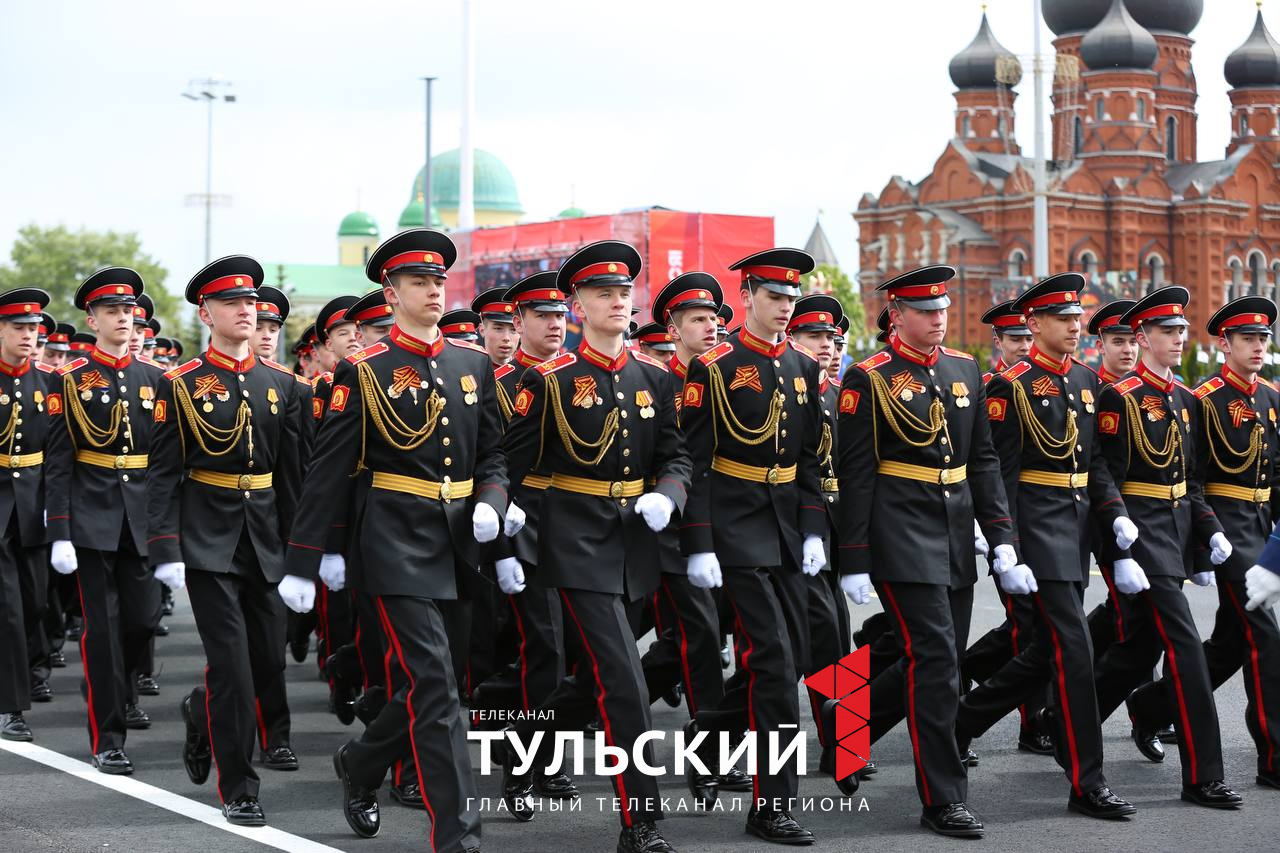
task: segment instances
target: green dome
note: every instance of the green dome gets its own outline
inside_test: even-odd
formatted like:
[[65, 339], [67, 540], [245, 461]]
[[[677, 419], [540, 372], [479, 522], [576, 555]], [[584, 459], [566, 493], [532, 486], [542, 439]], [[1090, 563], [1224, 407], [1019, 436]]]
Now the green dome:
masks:
[[[423, 205], [421, 198], [419, 197], [406, 206], [400, 216], [397, 226], [401, 229], [424, 226]], [[431, 211], [431, 228], [443, 228], [437, 207], [433, 205]]]
[[585, 216], [585, 211], [575, 206], [571, 206], [560, 212], [556, 217], [558, 219], [566, 219], [581, 218]]
[[[514, 178], [508, 168], [494, 155], [481, 149], [474, 149], [473, 182], [474, 204], [476, 210], [523, 213]], [[457, 209], [459, 201], [460, 150], [454, 149], [432, 157], [432, 199], [435, 206], [447, 209]], [[411, 199], [419, 199], [422, 194], [423, 169], [419, 169], [411, 191]]]
[[338, 232], [338, 237], [357, 236], [375, 238], [379, 236], [379, 230], [376, 222], [371, 215], [362, 211], [357, 211], [349, 214], [342, 220]]

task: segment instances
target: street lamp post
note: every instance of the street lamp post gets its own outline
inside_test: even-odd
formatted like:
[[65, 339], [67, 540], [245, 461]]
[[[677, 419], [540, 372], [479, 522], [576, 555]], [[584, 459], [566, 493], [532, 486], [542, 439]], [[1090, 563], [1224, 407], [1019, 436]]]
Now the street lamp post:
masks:
[[228, 81], [211, 79], [189, 80], [189, 90], [181, 94], [183, 98], [198, 102], [202, 101], [206, 104], [207, 116], [206, 187], [202, 197], [194, 195], [188, 196], [188, 203], [203, 203], [205, 210], [204, 244], [204, 257], [206, 265], [211, 259], [211, 211], [215, 202], [222, 203], [228, 202], [230, 198], [222, 197], [216, 199], [212, 192], [213, 104], [220, 100], [227, 103], [236, 103], [236, 95], [226, 92], [220, 96], [213, 91], [220, 87], [229, 89], [232, 84]]
[[432, 77], [422, 77], [425, 84], [425, 150], [423, 180], [421, 190], [423, 199], [424, 215], [424, 226], [429, 228], [433, 225], [430, 218], [431, 206], [431, 158], [432, 102], [432, 83], [438, 78]]

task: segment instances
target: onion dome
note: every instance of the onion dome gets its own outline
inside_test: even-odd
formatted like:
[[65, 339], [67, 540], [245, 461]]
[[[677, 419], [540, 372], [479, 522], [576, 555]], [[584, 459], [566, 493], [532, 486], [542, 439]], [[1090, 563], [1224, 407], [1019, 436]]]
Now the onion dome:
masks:
[[1154, 37], [1130, 15], [1124, 4], [1124, 0], [1112, 0], [1111, 8], [1099, 23], [1085, 35], [1080, 46], [1080, 56], [1088, 68], [1095, 71], [1110, 69], [1134, 69], [1147, 70], [1152, 67], [1158, 55], [1158, 48]]
[[349, 214], [342, 220], [338, 232], [339, 237], [355, 236], [364, 237], [379, 237], [379, 231], [376, 222], [371, 215], [362, 211], [356, 211]]
[[988, 89], [997, 86], [997, 64], [1002, 57], [1008, 57], [1012, 62], [1014, 74], [1009, 75], [1007, 69], [1001, 69], [1004, 79], [999, 81], [1011, 86], [1016, 84], [1021, 77], [1021, 68], [1014, 56], [996, 40], [991, 31], [985, 12], [977, 34], [971, 43], [951, 60], [949, 67], [950, 77], [958, 89]]
[[1135, 20], [1148, 30], [1172, 32], [1182, 35], [1189, 35], [1200, 22], [1204, 9], [1204, 0], [1125, 0], [1126, 7]]
[[1105, 15], [1110, 5], [1110, 0], [1044, 0], [1042, 7], [1043, 18], [1049, 29], [1059, 36], [1084, 33], [1093, 28]]
[[1280, 46], [1269, 32], [1259, 9], [1253, 30], [1248, 39], [1227, 58], [1224, 67], [1225, 78], [1232, 88], [1257, 87], [1280, 87]]

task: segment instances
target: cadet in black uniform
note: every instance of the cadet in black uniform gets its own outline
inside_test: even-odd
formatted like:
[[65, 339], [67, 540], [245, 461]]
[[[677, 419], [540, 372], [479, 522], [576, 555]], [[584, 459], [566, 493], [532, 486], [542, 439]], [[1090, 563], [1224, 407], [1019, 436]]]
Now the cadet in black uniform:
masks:
[[284, 676], [285, 621], [282, 601], [313, 594], [310, 583], [283, 584], [283, 537], [293, 524], [299, 489], [299, 387], [291, 371], [279, 363], [258, 358], [250, 348], [257, 320], [257, 291], [264, 274], [256, 259], [230, 255], [206, 266], [189, 281], [185, 295], [211, 333], [208, 351], [168, 371], [152, 411], [155, 429], [147, 501], [150, 562], [171, 587], [185, 580], [207, 661], [203, 682], [181, 701], [181, 712], [187, 727], [182, 759], [190, 779], [198, 785], [208, 777], [211, 752], [223, 814], [231, 824], [262, 825], [266, 819], [258, 799], [260, 781], [252, 763], [255, 747], [255, 697], [276, 695]]
[[[1199, 458], [1199, 476], [1206, 496], [1234, 549], [1227, 560], [1214, 568], [1204, 564], [1207, 555], [1200, 551], [1193, 583], [1217, 586], [1219, 604], [1212, 634], [1203, 644], [1211, 685], [1215, 690], [1243, 668], [1246, 703], [1246, 726], [1258, 750], [1257, 784], [1280, 789], [1280, 632], [1273, 609], [1246, 610], [1245, 576], [1266, 543], [1279, 498], [1275, 489], [1276, 455], [1280, 448], [1276, 414], [1280, 411], [1280, 394], [1259, 376], [1278, 311], [1273, 301], [1255, 296], [1232, 300], [1212, 316], [1207, 327], [1226, 359], [1220, 374], [1205, 381], [1195, 392], [1200, 408], [1198, 439], [1203, 443]], [[1171, 675], [1135, 690], [1126, 703], [1142, 743], [1160, 727], [1178, 722], [1177, 686]]]
[[656, 321], [640, 325], [632, 337], [638, 344], [641, 352], [665, 364], [669, 362], [675, 351], [675, 345], [670, 332], [665, 325]]
[[[632, 285], [642, 263], [633, 247], [619, 241], [603, 241], [583, 247], [559, 266], [556, 290], [574, 293], [575, 313], [583, 318], [584, 338], [577, 353], [566, 353], [526, 372], [513, 404], [514, 415], [504, 441], [512, 479], [518, 481], [534, 470], [551, 479], [540, 506], [537, 574], [539, 583], [558, 590], [568, 629], [576, 633], [584, 649], [571, 678], [565, 678], [536, 714], [513, 727], [526, 745], [536, 730], [579, 730], [599, 714], [604, 742], [631, 755], [637, 738], [651, 727], [648, 699], [627, 606], [652, 593], [660, 581], [657, 536], [684, 505], [689, 484], [689, 459], [676, 421], [671, 375], [666, 366], [642, 354], [627, 351], [623, 335], [631, 315]], [[673, 850], [654, 825], [663, 816], [657, 782], [630, 761], [626, 770], [610, 778], [618, 799], [622, 828], [617, 848], [620, 853], [662, 853]], [[504, 763], [504, 798], [522, 811], [528, 806], [529, 781], [514, 775], [510, 749]], [[551, 737], [543, 737], [535, 766], [545, 766], [551, 757]]]
[[135, 686], [132, 677], [143, 661], [160, 618], [160, 590], [146, 562], [148, 553], [146, 508], [152, 411], [157, 395], [158, 371], [128, 354], [136, 301], [143, 288], [142, 276], [130, 269], [110, 266], [91, 275], [76, 292], [75, 307], [88, 311], [88, 325], [98, 333], [94, 348], [60, 368], [51, 393], [57, 393], [55, 425], [49, 439], [47, 534], [52, 542], [51, 565], [63, 575], [76, 571], [84, 621], [81, 650], [84, 665], [89, 734], [94, 766], [107, 774], [129, 774], [134, 767], [123, 750], [126, 724], [135, 727], [149, 722], [134, 709]]
[[[760, 252], [736, 262], [730, 269], [739, 270], [746, 320], [741, 331], [689, 363], [680, 421], [689, 443], [694, 482], [681, 530], [690, 583], [706, 588], [723, 585], [734, 619], [733, 630], [744, 674], [731, 682], [720, 704], [702, 709], [685, 731], [705, 730], [717, 744], [721, 730], [736, 734], [750, 727], [763, 745], [770, 734], [786, 735], [798, 722], [797, 683], [808, 660], [807, 596], [804, 575], [817, 575], [825, 561], [822, 538], [827, 529], [818, 452], [823, 422], [818, 359], [794, 346], [784, 334], [800, 293], [800, 277], [813, 269], [813, 259], [802, 251], [782, 248]], [[792, 762], [776, 774], [757, 773], [746, 830], [766, 841], [801, 844], [813, 843], [813, 835], [789, 814], [799, 783]], [[717, 792], [691, 776], [689, 785], [695, 797], [713, 801]]]
[[[0, 446], [10, 473], [0, 494], [0, 514], [3, 518], [3, 531], [0, 537], [0, 633], [5, 639], [0, 645], [0, 739], [31, 742], [33, 734], [22, 713], [31, 707], [32, 662], [27, 643], [34, 629], [36, 644], [44, 641], [44, 625], [30, 625], [23, 597], [39, 598], [47, 587], [42, 568], [47, 557], [44, 516], [45, 502], [45, 444], [53, 419], [44, 412], [53, 403], [48, 399], [50, 375], [32, 367], [31, 356], [34, 351], [42, 312], [51, 297], [41, 289], [23, 288], [0, 294], [0, 422]], [[38, 580], [46, 586], [33, 588], [24, 596], [24, 587]]]
[[1158, 289], [1132, 306], [1121, 319], [1134, 330], [1143, 353], [1135, 371], [1101, 391], [1097, 424], [1107, 462], [1140, 535], [1128, 550], [1117, 548], [1108, 556], [1118, 592], [1135, 596], [1134, 618], [1123, 641], [1113, 643], [1095, 666], [1099, 712], [1104, 721], [1136, 686], [1146, 682], [1162, 648], [1166, 654], [1168, 669], [1176, 688], [1178, 743], [1182, 761], [1182, 799], [1213, 808], [1238, 808], [1243, 799], [1221, 782], [1224, 774], [1218, 721], [1204, 651], [1181, 584], [1193, 576], [1196, 545], [1208, 546], [1214, 566], [1225, 561], [1233, 549], [1204, 495], [1197, 474], [1196, 399], [1175, 377], [1172, 369], [1181, 359], [1189, 291], [1176, 285]]
[[1098, 380], [1093, 371], [1071, 358], [1079, 343], [1081, 306], [1079, 300], [1086, 281], [1078, 272], [1049, 277], [1024, 292], [1011, 307], [1023, 315], [1036, 341], [1027, 356], [992, 378], [987, 387], [987, 413], [1025, 563], [998, 572], [1000, 586], [1007, 595], [1030, 600], [1036, 609], [1033, 636], [1019, 654], [962, 698], [956, 722], [957, 733], [965, 738], [978, 736], [1024, 701], [1042, 694], [1047, 679], [1052, 686], [1060, 761], [1071, 784], [1068, 809], [1096, 818], [1118, 818], [1136, 813], [1136, 808], [1110, 792], [1103, 774], [1102, 737], [1094, 693], [1093, 658], [1082, 601], [1088, 576], [1090, 513], [1095, 513], [1121, 546], [1130, 544], [1136, 533], [1102, 455], [1095, 428]]
[[475, 344], [479, 339], [478, 331], [480, 319], [479, 314], [469, 309], [456, 309], [444, 313], [441, 317], [439, 327], [441, 331], [448, 339], [459, 340]]
[[995, 568], [1002, 573], [1017, 564], [1007, 502], [991, 437], [981, 373], [972, 355], [940, 345], [946, 334], [947, 282], [956, 275], [953, 267], [932, 266], [903, 274], [876, 288], [887, 293], [895, 332], [889, 347], [846, 371], [839, 404], [841, 585], [857, 605], [868, 602], [872, 579], [890, 617], [902, 658], [871, 681], [871, 740], [876, 740], [905, 717], [911, 735], [923, 824], [942, 835], [980, 836], [983, 826], [967, 807], [967, 776], [955, 738], [955, 718], [960, 691], [958, 661], [966, 647], [976, 575], [973, 532], [975, 517], [993, 551]]
[[[333, 760], [343, 784], [343, 813], [355, 833], [371, 838], [381, 827], [377, 791], [390, 766], [412, 747], [424, 803], [432, 818], [431, 849], [451, 853], [479, 849], [481, 823], [440, 602], [457, 598], [460, 576], [474, 571], [478, 563], [477, 543], [495, 539], [507, 504], [506, 477], [492, 368], [482, 349], [444, 338], [438, 327], [444, 300], [445, 274], [457, 253], [446, 234], [422, 228], [405, 231], [385, 241], [370, 257], [365, 275], [382, 286], [397, 321], [388, 337], [338, 362], [326, 416], [317, 437], [297, 522], [288, 548], [288, 580], [308, 585], [319, 576], [333, 587], [346, 580], [346, 561], [329, 537], [333, 522], [351, 517], [350, 584], [374, 599], [390, 649], [395, 691], [361, 737], [340, 747]], [[352, 517], [351, 476], [369, 470], [371, 487]]]

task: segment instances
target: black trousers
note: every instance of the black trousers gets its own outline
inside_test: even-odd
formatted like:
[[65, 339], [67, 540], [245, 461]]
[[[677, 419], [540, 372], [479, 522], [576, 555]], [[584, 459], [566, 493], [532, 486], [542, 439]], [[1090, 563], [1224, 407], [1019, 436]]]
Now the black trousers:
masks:
[[250, 549], [244, 547], [245, 537], [236, 553], [237, 568], [252, 568], [241, 574], [224, 574], [194, 570], [186, 573], [187, 589], [207, 661], [202, 685], [191, 691], [191, 705], [197, 726], [205, 725], [212, 749], [219, 796], [223, 802], [259, 795], [260, 780], [252, 764], [258, 734], [258, 697], [284, 697], [285, 608], [274, 586], [262, 578]]
[[[509, 615], [502, 621], [511, 628], [514, 640], [511, 661], [500, 661], [503, 665], [482, 682], [472, 696], [472, 710], [481, 712], [528, 711], [538, 707], [550, 696], [565, 676], [563, 615], [558, 593], [529, 581], [524, 591], [514, 595], [504, 596], [503, 603]], [[526, 567], [526, 578], [531, 572]]]
[[95, 754], [124, 746], [126, 735], [124, 720], [125, 705], [133, 700], [134, 692], [131, 676], [145, 652], [160, 618], [160, 598], [153, 574], [141, 557], [134, 554], [127, 529], [122, 537], [122, 550], [110, 551], [77, 548], [78, 569], [76, 573], [84, 621], [80, 646], [85, 675], [91, 752]]
[[458, 853], [481, 842], [477, 792], [474, 784], [444, 619], [436, 600], [398, 596], [387, 596], [374, 599], [389, 650], [385, 659], [394, 689], [385, 706], [360, 737], [347, 745], [347, 763], [352, 779], [362, 786], [379, 788], [389, 771], [410, 751], [415, 760], [424, 803], [432, 822], [429, 839], [431, 849], [440, 853]]
[[[829, 576], [831, 571], [821, 571], [815, 576], [804, 576], [809, 644], [809, 655], [802, 668], [806, 678], [829, 665], [836, 663], [844, 656], [848, 641], [842, 641], [836, 600]], [[834, 746], [834, 732], [827, 732], [823, 723], [822, 707], [827, 697], [806, 687], [812, 714], [821, 747]]]
[[[1275, 773], [1280, 767], [1280, 630], [1273, 608], [1244, 609], [1247, 598], [1244, 582], [1219, 579], [1218, 588], [1219, 604], [1212, 633], [1203, 645], [1211, 686], [1216, 690], [1243, 668], [1243, 681], [1246, 697], [1246, 726], [1257, 748], [1259, 773]], [[1171, 674], [1139, 689], [1133, 696], [1132, 707], [1139, 726], [1145, 730], [1152, 730], [1176, 723], [1180, 712], [1176, 684]]]
[[892, 623], [900, 654], [899, 660], [876, 676], [870, 684], [871, 738], [873, 743], [905, 718], [911, 737], [918, 793], [925, 807], [966, 801], [967, 777], [956, 742], [955, 723], [960, 692], [959, 659], [967, 644], [973, 598], [972, 585], [957, 590], [939, 585], [877, 581], [876, 588]]
[[[628, 606], [620, 595], [562, 588], [558, 590], [567, 630], [577, 634], [583, 652], [570, 677], [565, 677], [538, 709], [542, 712], [520, 721], [513, 729], [527, 746], [535, 732], [545, 732], [536, 755], [535, 767], [547, 767], [553, 756], [553, 731], [578, 731], [598, 715], [606, 745], [624, 750], [630, 759], [626, 771], [609, 777], [619, 802], [619, 815], [623, 826], [663, 819], [656, 779], [643, 773], [632, 759], [634, 742], [651, 727], [648, 699]], [[656, 764], [651, 743], [646, 745], [645, 757], [650, 766]]]
[[684, 574], [662, 573], [659, 588], [651, 595], [650, 606], [657, 638], [641, 659], [650, 705], [678, 683], [683, 685], [686, 705], [690, 718], [696, 718], [700, 708], [715, 706], [724, 696], [724, 684], [719, 656], [720, 640], [718, 612], [710, 590], [695, 587]]
[[510, 630], [511, 609], [507, 596], [493, 583], [486, 581], [478, 581], [473, 584], [471, 599], [471, 619], [466, 672], [464, 685], [467, 696], [478, 686], [494, 675], [516, 656], [516, 633]]
[[[725, 685], [725, 695], [718, 705], [700, 710], [697, 717], [698, 729], [711, 733], [709, 743], [719, 744], [718, 732], [728, 731], [733, 739], [744, 730], [756, 732], [759, 755], [767, 755], [768, 735], [775, 731], [785, 743], [793, 733], [798, 724], [799, 710], [797, 685], [808, 657], [807, 591], [803, 573], [792, 567], [724, 567], [723, 572], [725, 600], [733, 616], [732, 628], [740, 670]], [[767, 774], [767, 763], [760, 761], [753, 779], [753, 799], [769, 808], [789, 809], [798, 789], [798, 773], [790, 761], [777, 774]]]
[[31, 684], [47, 680], [51, 672], [49, 661], [50, 647], [44, 624], [48, 607], [49, 570], [47, 545], [42, 544], [35, 547], [17, 547], [20, 568], [19, 577], [23, 606], [24, 626]]
[[[332, 592], [322, 582], [317, 584], [316, 608], [317, 618], [317, 665], [323, 667], [328, 657], [337, 653], [340, 648], [352, 642], [354, 635], [354, 619], [350, 595], [347, 591]], [[332, 679], [328, 680], [332, 688]]]
[[1036, 608], [1035, 632], [1026, 647], [993, 675], [961, 698], [956, 727], [959, 736], [978, 737], [1020, 704], [1042, 694], [1048, 680], [1055, 698], [1057, 727], [1055, 742], [1059, 762], [1077, 796], [1106, 784], [1103, 774], [1103, 746], [1095, 693], [1092, 650], [1086, 617], [1083, 610], [1081, 582], [1039, 581], [1039, 591], [1029, 596], [1013, 596], [1030, 600]]
[[[48, 575], [47, 600], [44, 622], [44, 631], [50, 651], [62, 651], [66, 643], [67, 615], [72, 612], [73, 605], [78, 613], [78, 598], [77, 583], [74, 575], [65, 576], [49, 570]], [[45, 546], [43, 550], [46, 563], [49, 557], [49, 546]]]
[[1101, 720], [1109, 717], [1134, 688], [1149, 681], [1151, 670], [1161, 651], [1166, 655], [1166, 670], [1174, 687], [1175, 715], [1184, 784], [1197, 784], [1224, 778], [1219, 725], [1205, 653], [1179, 578], [1167, 576], [1148, 576], [1152, 588], [1133, 596], [1133, 617], [1124, 640], [1114, 643], [1095, 665], [1096, 690]]
[[30, 709], [30, 671], [26, 641], [26, 634], [20, 576], [22, 572], [23, 550], [18, 540], [15, 514], [5, 525], [0, 537], [0, 637], [4, 638], [0, 643], [0, 714]]
[[[961, 660], [962, 687], [967, 687], [970, 682], [980, 684], [992, 676], [1011, 660], [1026, 649], [1033, 637], [1037, 620], [1036, 605], [1030, 596], [1010, 596], [1000, 588], [998, 579], [992, 576], [1007, 617], [1003, 623], [985, 634], [967, 648]], [[1046, 705], [1047, 701], [1047, 687], [1018, 706], [1021, 726], [1025, 729], [1031, 725], [1034, 714]]]

